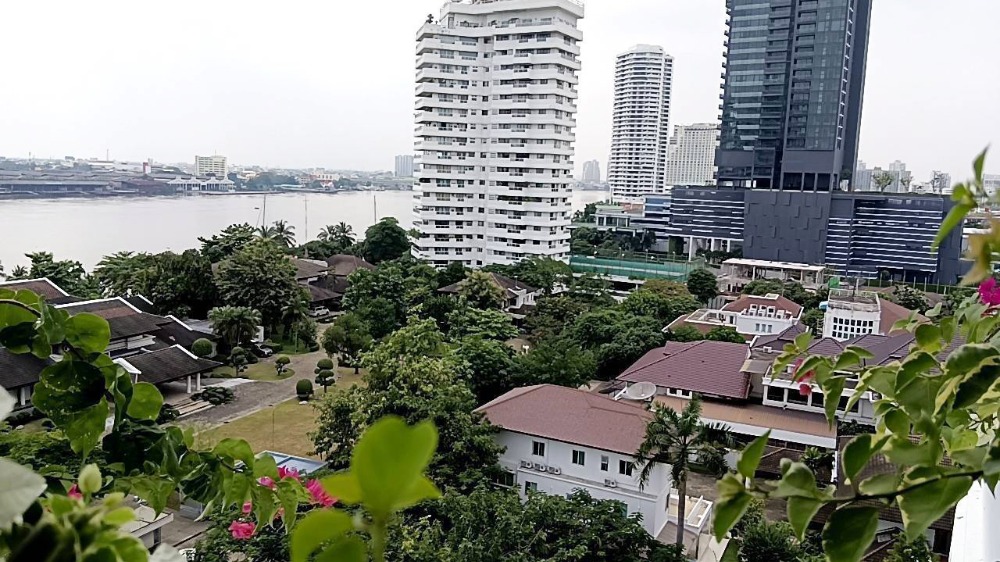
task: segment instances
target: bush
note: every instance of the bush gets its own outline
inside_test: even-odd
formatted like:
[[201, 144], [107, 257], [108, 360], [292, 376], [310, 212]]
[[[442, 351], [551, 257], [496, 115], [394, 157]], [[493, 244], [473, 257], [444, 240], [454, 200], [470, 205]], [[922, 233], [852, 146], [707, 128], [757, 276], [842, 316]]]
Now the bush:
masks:
[[743, 537], [738, 560], [742, 562], [767, 562], [800, 560], [802, 556], [802, 550], [796, 540], [790, 524], [783, 521], [772, 523], [763, 523], [747, 529]]
[[219, 405], [229, 403], [234, 399], [234, 393], [230, 388], [214, 387], [215, 386], [207, 388], [200, 393], [196, 393], [191, 395], [192, 400], [203, 400], [208, 402], [213, 405]]
[[323, 387], [325, 394], [328, 387], [336, 383], [336, 375], [334, 371], [330, 369], [319, 370], [315, 379], [316, 384]]
[[314, 374], [318, 374], [322, 371], [327, 370], [331, 370], [334, 368], [334, 364], [332, 360], [328, 358], [323, 358], [318, 361], [316, 369], [314, 370]]
[[192, 343], [191, 350], [193, 354], [200, 358], [210, 357], [214, 351], [214, 346], [211, 341], [205, 338], [199, 338]]
[[284, 355], [276, 357], [274, 366], [277, 374], [279, 377], [286, 372], [287, 367], [291, 361], [289, 357]]
[[279, 342], [274, 342], [269, 340], [263, 344], [267, 347], [271, 348], [274, 353], [278, 353], [284, 350], [284, 345]]
[[44, 416], [40, 411], [33, 407], [29, 407], [22, 410], [17, 411], [11, 414], [5, 421], [12, 427], [15, 427], [23, 425], [35, 420], [43, 418]]
[[156, 424], [164, 424], [176, 420], [180, 416], [180, 412], [174, 406], [164, 403], [156, 420]]
[[311, 381], [307, 379], [300, 379], [296, 384], [296, 392], [298, 396], [299, 400], [307, 400], [314, 394], [313, 385]]

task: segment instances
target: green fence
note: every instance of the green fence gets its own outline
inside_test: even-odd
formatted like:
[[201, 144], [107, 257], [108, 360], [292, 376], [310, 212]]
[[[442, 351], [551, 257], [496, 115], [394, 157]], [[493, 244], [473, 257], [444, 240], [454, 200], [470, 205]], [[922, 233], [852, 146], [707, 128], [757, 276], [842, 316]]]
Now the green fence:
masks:
[[700, 266], [699, 262], [673, 261], [652, 255], [647, 259], [638, 259], [634, 256], [613, 258], [609, 257], [574, 255], [570, 257], [570, 265], [575, 273], [590, 273], [639, 279], [666, 279], [685, 282], [690, 271]]

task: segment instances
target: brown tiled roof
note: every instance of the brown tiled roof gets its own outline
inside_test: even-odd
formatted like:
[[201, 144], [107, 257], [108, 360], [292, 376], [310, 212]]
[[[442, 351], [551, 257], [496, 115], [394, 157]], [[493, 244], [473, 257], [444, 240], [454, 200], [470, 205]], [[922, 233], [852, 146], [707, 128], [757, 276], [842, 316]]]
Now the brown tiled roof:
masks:
[[336, 276], [343, 277], [348, 276], [358, 269], [362, 269], [374, 270], [376, 267], [362, 258], [357, 256], [342, 254], [338, 254], [326, 258], [326, 263], [330, 266], [329, 273]]
[[301, 280], [316, 277], [325, 276], [330, 269], [328, 265], [321, 261], [301, 259], [302, 258], [289, 258], [296, 269], [296, 279]]
[[802, 306], [783, 296], [772, 294], [763, 296], [747, 295], [741, 295], [738, 299], [723, 306], [722, 310], [733, 312], [744, 312], [754, 305], [758, 307], [773, 307], [777, 310], [785, 311], [791, 317], [798, 317], [802, 310]]
[[163, 318], [140, 312], [121, 298], [112, 298], [92, 301], [87, 301], [60, 306], [60, 308], [72, 315], [85, 312], [94, 314], [103, 318], [108, 321], [110, 327], [112, 339], [118, 339], [145, 334], [152, 334], [159, 329], [158, 321]]
[[[492, 272], [487, 272], [495, 285], [505, 292], [507, 298], [514, 298], [516, 295], [515, 290], [530, 293], [538, 292], [538, 289], [517, 280]], [[452, 293], [458, 293], [465, 280], [463, 280], [441, 288], [440, 287], [439, 292]]]
[[663, 347], [648, 352], [620, 375], [617, 379], [629, 382], [651, 382], [659, 387], [676, 388], [704, 394], [732, 398], [747, 399], [750, 389], [750, 375], [741, 370], [747, 358], [748, 347], [742, 344], [704, 340], [695, 342], [669, 342]]
[[21, 354], [14, 354], [4, 348], [0, 348], [0, 385], [9, 391], [38, 382], [40, 372], [52, 361], [40, 359], [29, 353]]
[[326, 288], [311, 284], [305, 286], [309, 293], [311, 303], [315, 303], [333, 300], [342, 297], [342, 294]]
[[794, 342], [795, 337], [807, 331], [808, 327], [800, 322], [793, 325], [780, 333], [771, 335], [761, 335], [757, 337], [754, 347], [759, 348], [766, 346], [772, 347], [775, 351], [779, 351], [783, 350], [784, 346]]
[[64, 298], [69, 296], [67, 293], [47, 278], [39, 278], [41, 279], [23, 280], [19, 280], [0, 282], [0, 288], [16, 291], [23, 290], [28, 290], [44, 298], [51, 303], [55, 300]]
[[165, 346], [171, 346], [177, 344], [189, 349], [196, 340], [203, 338], [211, 340], [218, 340], [217, 336], [196, 331], [190, 329], [180, 322], [170, 317], [157, 317], [158, 330], [151, 334]]
[[552, 385], [535, 385], [512, 390], [480, 407], [475, 411], [482, 412], [492, 424], [513, 432], [542, 437], [633, 456], [644, 438], [646, 425], [653, 415], [644, 408], [634, 403], [614, 400], [606, 396], [576, 389]]
[[[893, 324], [898, 321], [909, 317], [913, 311], [893, 302], [885, 298], [879, 298], [880, 310], [880, 328], [883, 334], [899, 333], [891, 331]], [[928, 321], [925, 316], [918, 314], [917, 317], [918, 321]]]
[[[702, 404], [702, 417], [708, 419], [725, 423], [735, 423], [767, 429], [775, 429], [832, 439], [836, 438], [836, 428], [831, 428], [822, 414], [784, 409], [756, 404], [729, 404], [705, 400]], [[667, 396], [656, 396], [655, 401], [679, 411], [687, 404], [688, 400]]]
[[221, 363], [205, 359], [197, 358], [179, 346], [174, 346], [159, 350], [128, 357], [123, 359], [140, 371], [139, 381], [157, 384], [174, 380], [209, 371], [221, 365]]

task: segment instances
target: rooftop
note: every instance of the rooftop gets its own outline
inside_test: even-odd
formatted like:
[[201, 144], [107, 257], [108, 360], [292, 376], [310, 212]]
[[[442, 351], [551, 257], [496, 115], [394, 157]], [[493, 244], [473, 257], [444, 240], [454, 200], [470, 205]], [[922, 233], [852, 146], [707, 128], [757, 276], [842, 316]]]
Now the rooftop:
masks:
[[329, 257], [325, 260], [329, 267], [329, 273], [335, 276], [347, 276], [359, 269], [375, 270], [375, 266], [358, 256], [343, 254], [338, 254]]
[[824, 271], [825, 267], [821, 265], [814, 265], [802, 263], [761, 260], [741, 258], [731, 258], [724, 261], [722, 265], [742, 266], [775, 269], [790, 269], [820, 273]]
[[30, 353], [20, 354], [15, 354], [4, 348], [0, 348], [0, 386], [10, 391], [15, 389], [33, 384], [38, 382], [40, 372], [52, 362], [47, 359], [39, 359]]
[[[704, 400], [702, 404], [702, 417], [704, 421], [746, 425], [760, 428], [760, 434], [769, 429], [799, 433], [832, 440], [836, 439], [836, 428], [831, 428], [822, 414], [766, 406], [759, 404], [730, 404]], [[667, 396], [656, 396], [655, 402], [679, 411], [684, 408], [689, 400]]]
[[669, 342], [663, 347], [648, 352], [620, 375], [616, 380], [628, 382], [650, 382], [660, 387], [681, 389], [702, 394], [745, 400], [749, 395], [751, 382], [749, 373], [742, 371], [748, 358], [749, 347], [743, 344], [705, 340], [695, 342]]
[[120, 297], [86, 301], [58, 306], [71, 315], [82, 313], [91, 313], [101, 317], [108, 321], [110, 327], [112, 340], [147, 334], [151, 334], [159, 329], [163, 318], [144, 313]]
[[4, 281], [0, 283], [0, 288], [16, 291], [27, 290], [45, 298], [50, 304], [58, 304], [67, 300], [72, 300], [71, 296], [57, 285], [47, 278], [40, 278], [36, 279]]
[[117, 360], [132, 367], [129, 371], [139, 371], [139, 381], [156, 384], [167, 382], [209, 371], [221, 365], [221, 363], [200, 358], [195, 356], [179, 345], [175, 345], [170, 347]]
[[476, 412], [482, 412], [492, 424], [513, 432], [542, 437], [633, 456], [644, 438], [646, 425], [652, 415], [642, 406], [626, 401], [616, 401], [606, 396], [582, 390], [552, 385], [536, 385], [514, 389], [478, 408]]
[[[516, 297], [516, 291], [523, 291], [527, 293], [533, 293], [538, 291], [538, 289], [522, 282], [493, 272], [487, 272], [494, 284], [504, 291], [506, 296], [510, 298]], [[438, 289], [440, 292], [451, 293], [458, 293], [466, 279]]]
[[729, 303], [722, 307], [723, 311], [740, 313], [744, 315], [767, 316], [781, 318], [786, 317], [795, 318], [799, 316], [802, 311], [802, 306], [783, 296], [772, 293], [763, 296], [747, 295], [742, 295], [734, 301]]

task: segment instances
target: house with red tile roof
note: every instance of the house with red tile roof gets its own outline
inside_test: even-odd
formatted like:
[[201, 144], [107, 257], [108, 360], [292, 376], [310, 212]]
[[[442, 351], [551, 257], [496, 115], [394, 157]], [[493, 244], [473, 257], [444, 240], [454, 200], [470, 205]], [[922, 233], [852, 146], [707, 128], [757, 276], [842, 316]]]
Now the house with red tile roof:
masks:
[[802, 306], [779, 294], [768, 294], [763, 296], [751, 295], [742, 295], [734, 301], [728, 303], [720, 309], [701, 309], [678, 318], [666, 327], [665, 331], [672, 331], [682, 326], [689, 326], [704, 334], [717, 327], [732, 327], [748, 341], [759, 335], [768, 335], [780, 333], [798, 323], [803, 309]]
[[752, 374], [748, 371], [749, 347], [744, 344], [706, 340], [691, 342], [667, 342], [665, 346], [650, 350], [615, 379], [628, 385], [646, 382], [655, 384], [659, 394], [689, 398], [695, 393], [704, 397], [725, 400], [746, 401], [750, 396]]
[[[582, 390], [552, 385], [535, 385], [512, 390], [476, 409], [492, 424], [500, 428], [495, 438], [506, 449], [499, 459], [505, 475], [501, 485], [516, 487], [522, 496], [534, 490], [550, 494], [565, 495], [577, 490], [585, 490], [597, 499], [614, 500], [623, 503], [629, 513], [640, 513], [646, 530], [656, 537], [671, 523], [677, 521], [677, 495], [671, 489], [670, 466], [656, 465], [645, 487], [638, 484], [641, 467], [633, 466], [635, 453], [644, 439], [646, 426], [652, 415], [642, 404], [625, 400], [617, 401], [607, 396]], [[692, 533], [701, 533], [711, 519], [712, 503], [704, 498], [688, 498], [685, 523]]]
[[[849, 288], [841, 289], [831, 289], [828, 300], [820, 305], [825, 308], [823, 331], [823, 337], [844, 340], [867, 334], [892, 335], [895, 322], [908, 318], [915, 312], [886, 299], [877, 291], [863, 291]], [[917, 321], [927, 321], [926, 317], [916, 314]]]

